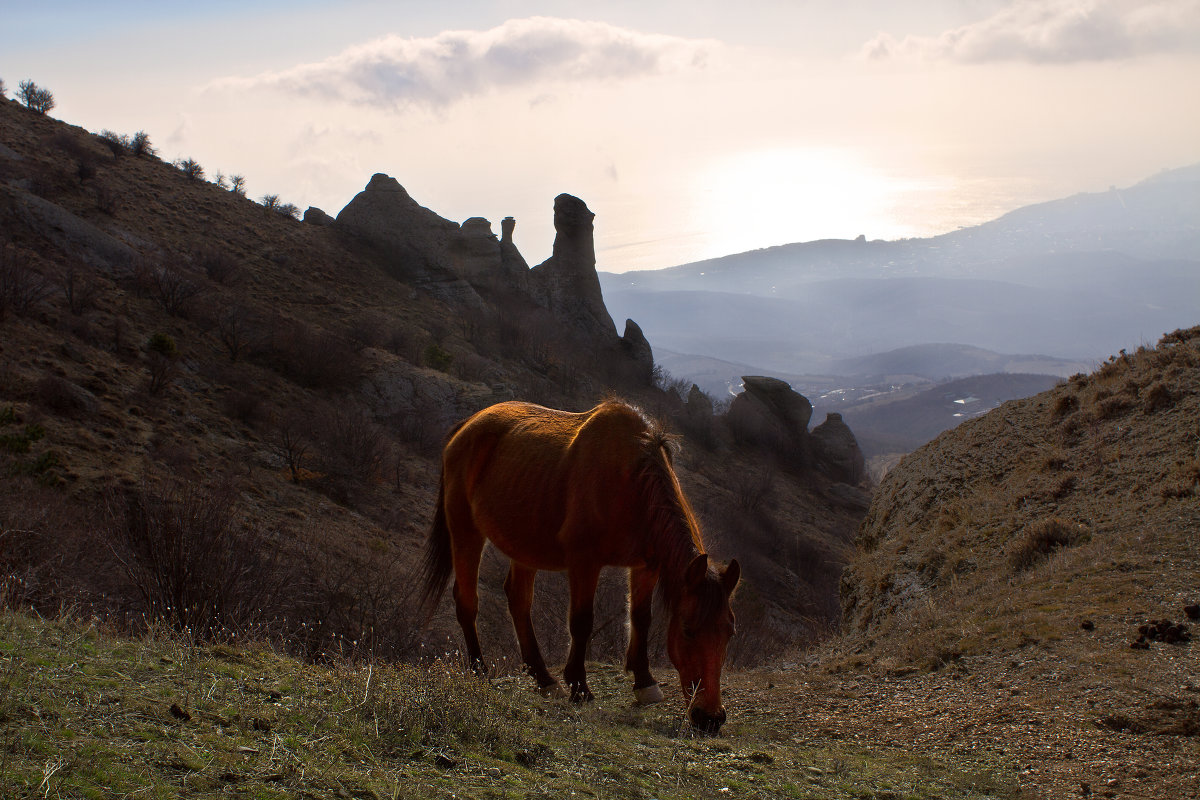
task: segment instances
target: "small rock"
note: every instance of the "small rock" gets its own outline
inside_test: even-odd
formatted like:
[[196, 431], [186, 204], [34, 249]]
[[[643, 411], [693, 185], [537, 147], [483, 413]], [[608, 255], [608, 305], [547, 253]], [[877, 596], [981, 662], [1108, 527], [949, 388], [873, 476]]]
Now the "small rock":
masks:
[[1193, 620], [1200, 619], [1200, 604], [1193, 604], [1191, 605], [1185, 606], [1183, 610], [1188, 618]]
[[177, 703], [173, 703], [169, 709], [170, 714], [177, 719], [184, 721], [189, 721], [191, 717], [190, 713], [180, 707]]
[[1094, 623], [1090, 620], [1084, 619], [1080, 624], [1081, 628], [1086, 631], [1092, 631], [1095, 627]]

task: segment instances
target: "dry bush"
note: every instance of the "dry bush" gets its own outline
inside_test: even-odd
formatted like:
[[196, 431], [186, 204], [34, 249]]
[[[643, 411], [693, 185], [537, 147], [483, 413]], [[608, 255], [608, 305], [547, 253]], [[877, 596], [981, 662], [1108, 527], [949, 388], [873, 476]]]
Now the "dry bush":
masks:
[[1008, 558], [1011, 568], [1017, 572], [1026, 570], [1060, 548], [1076, 545], [1087, 538], [1087, 529], [1057, 517], [1052, 517], [1039, 520], [1027, 526], [1009, 547]]
[[257, 347], [261, 337], [258, 326], [254, 323], [248, 310], [239, 304], [234, 303], [223, 308], [210, 321], [219, 341], [232, 362], [237, 362], [239, 358]]
[[23, 314], [27, 313], [49, 293], [49, 285], [46, 279], [33, 265], [33, 257], [31, 253], [10, 243], [4, 243], [0, 250], [0, 322], [4, 321], [8, 312]]
[[299, 484], [306, 473], [306, 465], [312, 446], [311, 437], [311, 425], [306, 414], [293, 409], [282, 414], [275, 416], [272, 422], [271, 440], [289, 469], [292, 482]]
[[1173, 406], [1176, 400], [1175, 393], [1163, 381], [1156, 381], [1146, 390], [1143, 401], [1143, 411], [1148, 414], [1167, 409]]
[[296, 382], [309, 388], [330, 390], [345, 388], [361, 379], [362, 370], [361, 359], [347, 340], [333, 333], [316, 330], [299, 321], [279, 321], [271, 327], [269, 365]]
[[182, 172], [189, 180], [196, 181], [203, 179], [204, 175], [204, 171], [202, 167], [198, 162], [191, 158], [177, 160], [172, 164]]
[[328, 406], [309, 416], [311, 431], [309, 438], [317, 443], [316, 454], [316, 468], [322, 475], [320, 483], [323, 489], [339, 502], [352, 505], [378, 478], [389, 453], [389, 437], [366, 410], [356, 407]]
[[172, 383], [178, 372], [178, 350], [174, 339], [167, 334], [155, 333], [148, 340], [145, 347], [145, 361], [148, 372], [147, 391], [152, 396], [158, 396]]
[[204, 287], [177, 268], [167, 264], [151, 270], [150, 277], [150, 287], [153, 295], [169, 315], [182, 317], [187, 316], [192, 304], [204, 291]]
[[239, 260], [226, 250], [215, 246], [207, 245], [195, 248], [191, 255], [192, 263], [203, 272], [212, 281], [221, 285], [231, 286], [239, 284], [244, 276], [244, 271]]
[[741, 470], [732, 475], [728, 484], [738, 507], [747, 512], [756, 512], [762, 509], [764, 502], [769, 498], [774, 487], [777, 471], [772, 465], [767, 465], [757, 469], [750, 468]]
[[94, 397], [84, 389], [59, 376], [53, 375], [46, 375], [37, 382], [35, 389], [35, 397], [39, 406], [64, 416], [81, 416], [94, 412], [98, 405]]
[[81, 316], [87, 311], [93, 308], [100, 291], [100, 284], [94, 272], [83, 263], [75, 259], [71, 259], [58, 267], [55, 277], [58, 285], [62, 291], [70, 313], [75, 316]]
[[1062, 418], [1077, 410], [1079, 406], [1078, 398], [1073, 394], [1062, 393], [1055, 400], [1052, 409], [1052, 415], [1056, 418]]
[[1117, 394], [1102, 398], [1093, 406], [1092, 414], [1098, 420], [1105, 420], [1114, 418], [1129, 410], [1133, 405], [1133, 400], [1125, 394]]
[[146, 620], [164, 620], [180, 631], [198, 639], [209, 639], [252, 628], [271, 614], [268, 605], [279, 589], [274, 563], [274, 548], [266, 538], [247, 524], [235, 507], [236, 491], [228, 485], [210, 489], [194, 482], [173, 482], [158, 490], [145, 484], [123, 496], [110, 495], [105, 504], [108, 521], [105, 530], [108, 542], [133, 590], [139, 597]]
[[122, 207], [124, 203], [123, 195], [111, 186], [105, 183], [98, 183], [92, 187], [97, 209], [108, 216], [115, 217]]

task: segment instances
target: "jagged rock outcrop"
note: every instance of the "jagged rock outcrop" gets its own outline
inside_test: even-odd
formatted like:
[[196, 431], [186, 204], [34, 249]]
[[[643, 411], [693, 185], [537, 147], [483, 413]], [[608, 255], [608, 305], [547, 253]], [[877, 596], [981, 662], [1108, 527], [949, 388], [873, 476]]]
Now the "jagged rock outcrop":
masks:
[[551, 257], [530, 271], [530, 289], [536, 299], [559, 318], [583, 334], [601, 341], [616, 340], [616, 327], [604, 303], [596, 266], [593, 219], [595, 215], [581, 199], [565, 193], [557, 196], [554, 203], [554, 225], [556, 234]]
[[766, 376], [743, 376], [744, 391], [733, 400], [726, 417], [738, 438], [748, 443], [768, 448], [797, 463], [806, 464], [809, 458], [807, 426], [812, 414], [812, 404], [802, 395], [796, 392], [784, 381]]
[[621, 339], [621, 346], [624, 351], [634, 363], [638, 378], [648, 385], [653, 379], [654, 362], [652, 348], [639, 326], [631, 319], [627, 319], [624, 333]]
[[513, 290], [525, 291], [528, 287], [529, 269], [511, 242], [512, 217], [507, 218], [503, 224], [509, 229], [508, 246], [497, 239], [488, 220], [480, 217], [472, 217], [462, 223], [457, 236], [451, 241], [450, 252], [451, 267], [475, 288], [486, 288], [494, 291]]
[[304, 213], [302, 221], [306, 223], [322, 226], [332, 226], [335, 222], [334, 218], [318, 207], [309, 206]]
[[812, 452], [817, 466], [822, 472], [833, 479], [853, 486], [861, 482], [865, 474], [865, 458], [852, 431], [842, 418], [841, 413], [829, 413], [825, 421], [811, 431]]
[[693, 383], [686, 399], [686, 407], [689, 418], [700, 420], [713, 418], [714, 408], [711, 398], [694, 383]]
[[377, 172], [368, 184], [337, 216], [334, 227], [370, 242], [383, 254], [388, 268], [397, 278], [421, 287], [442, 299], [475, 307], [482, 306], [482, 301], [469, 283], [448, 264], [451, 243], [458, 238], [460, 229], [457, 224], [418, 204], [395, 179]]
[[516, 223], [512, 216], [503, 218], [501, 225], [502, 234], [500, 239], [501, 269], [506, 276], [511, 276], [514, 285], [527, 292], [529, 284], [529, 269], [528, 264], [515, 245], [513, 235]]

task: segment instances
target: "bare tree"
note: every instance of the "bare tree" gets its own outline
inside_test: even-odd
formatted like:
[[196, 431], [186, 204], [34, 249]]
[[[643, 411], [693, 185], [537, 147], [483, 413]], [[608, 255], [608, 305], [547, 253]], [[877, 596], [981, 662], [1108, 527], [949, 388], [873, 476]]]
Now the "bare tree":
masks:
[[43, 115], [56, 106], [52, 93], [47, 89], [38, 86], [31, 79], [20, 82], [19, 89], [19, 95], [23, 103], [29, 108]]
[[241, 175], [233, 175], [229, 177], [230, 189], [237, 196], [244, 197], [246, 192], [245, 185], [245, 178]]
[[174, 166], [181, 170], [192, 181], [204, 179], [204, 171], [202, 167], [198, 162], [191, 158], [181, 159], [174, 162]]

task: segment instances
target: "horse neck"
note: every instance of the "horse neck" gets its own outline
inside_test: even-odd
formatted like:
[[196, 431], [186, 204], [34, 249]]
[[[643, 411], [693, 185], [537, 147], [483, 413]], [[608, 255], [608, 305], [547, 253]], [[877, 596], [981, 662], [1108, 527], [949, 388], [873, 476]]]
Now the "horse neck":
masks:
[[672, 471], [664, 466], [648, 477], [647, 506], [650, 517], [647, 526], [646, 554], [648, 562], [658, 570], [666, 602], [671, 606], [681, 590], [685, 571], [693, 559], [703, 551], [698, 526], [693, 513]]

